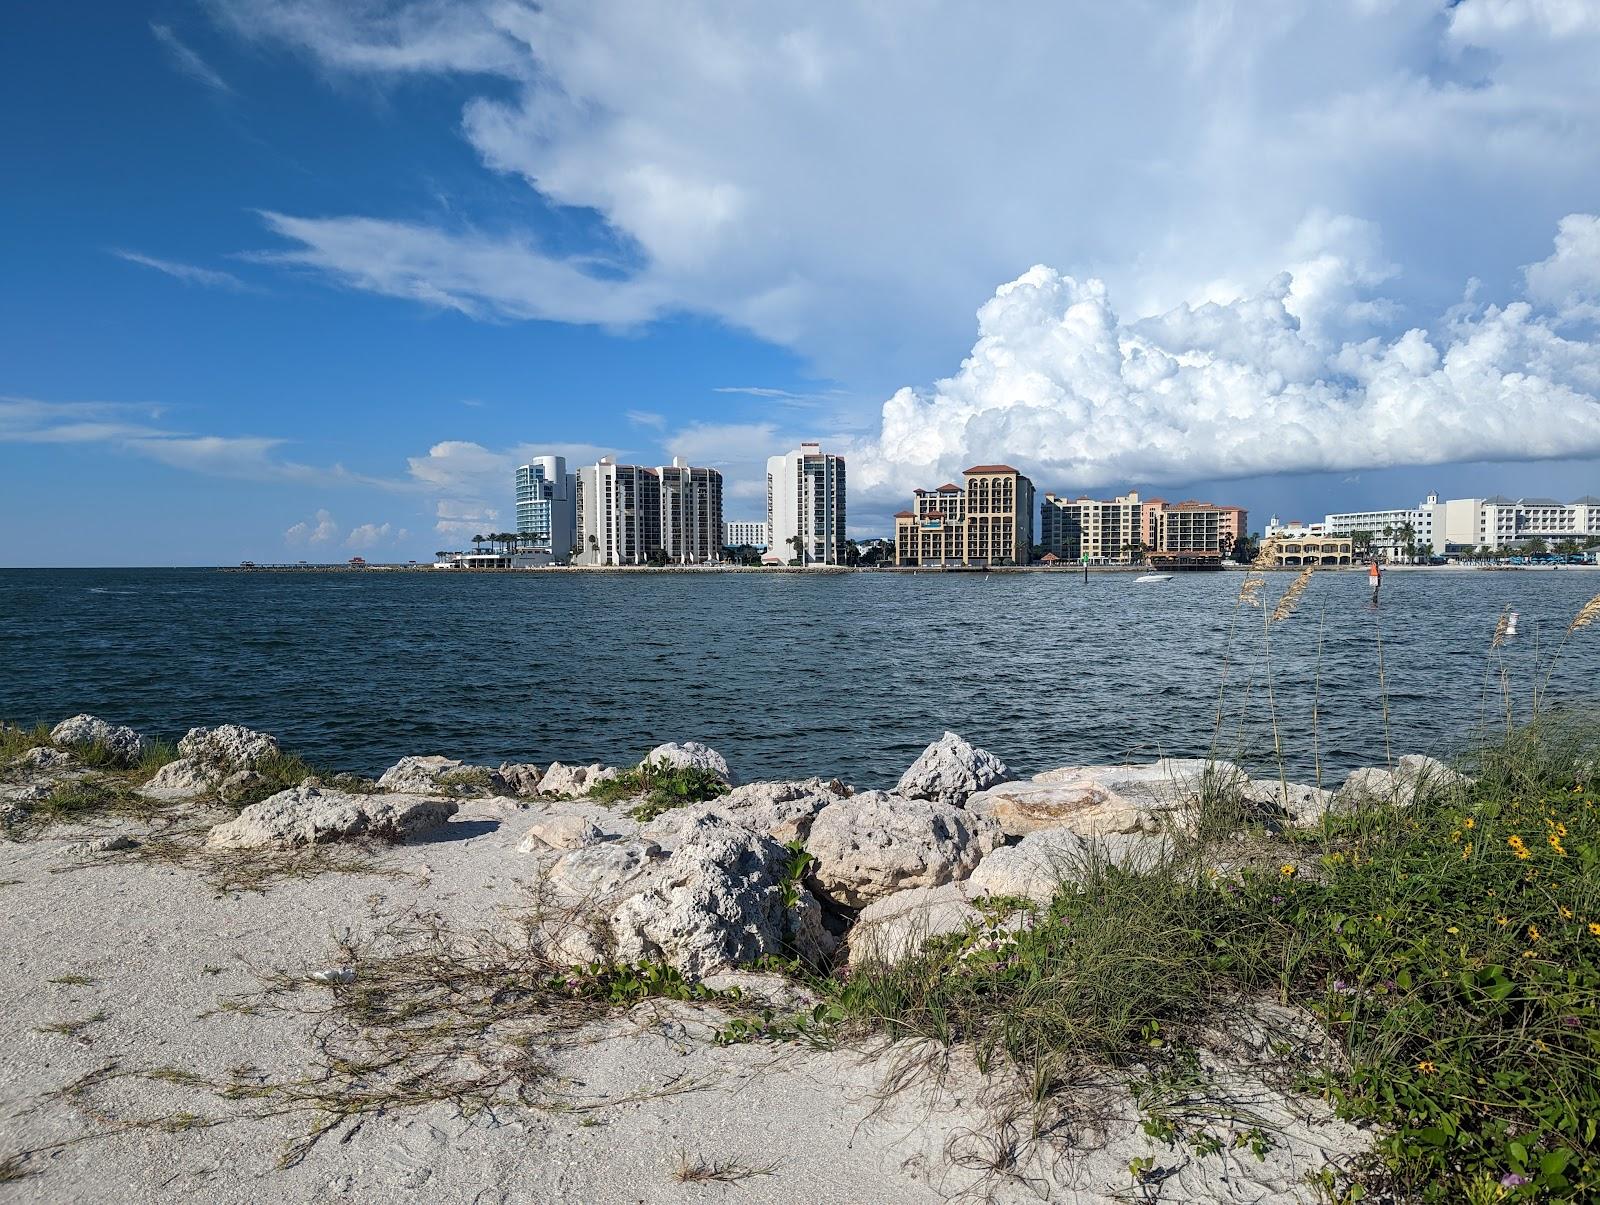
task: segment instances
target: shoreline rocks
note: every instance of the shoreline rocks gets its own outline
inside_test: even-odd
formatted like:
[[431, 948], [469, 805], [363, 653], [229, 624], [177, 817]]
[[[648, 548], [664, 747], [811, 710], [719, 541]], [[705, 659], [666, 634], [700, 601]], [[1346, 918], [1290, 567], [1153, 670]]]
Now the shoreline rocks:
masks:
[[434, 797], [403, 794], [357, 794], [303, 785], [279, 793], [243, 809], [235, 819], [211, 828], [205, 843], [214, 848], [284, 850], [359, 838], [398, 842], [446, 823], [459, 807], [459, 803]]
[[101, 748], [114, 759], [115, 763], [124, 767], [136, 766], [149, 747], [149, 742], [131, 727], [111, 724], [93, 715], [79, 714], [62, 721], [51, 730], [50, 737], [55, 744], [73, 749]]

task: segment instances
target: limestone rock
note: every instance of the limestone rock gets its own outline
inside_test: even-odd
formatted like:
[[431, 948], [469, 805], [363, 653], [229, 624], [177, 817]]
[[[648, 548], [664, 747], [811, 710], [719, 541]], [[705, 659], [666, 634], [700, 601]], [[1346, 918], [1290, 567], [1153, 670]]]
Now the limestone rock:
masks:
[[783, 879], [791, 858], [779, 843], [719, 816], [705, 816], [686, 834], [650, 886], [624, 900], [610, 919], [617, 955], [624, 959], [662, 959], [694, 979], [753, 962], [765, 955], [782, 953], [786, 939], [794, 941], [801, 956], [816, 961], [830, 952], [817, 944], [828, 936], [821, 924], [820, 908], [801, 885], [793, 885], [796, 907], [786, 904]]
[[74, 764], [74, 759], [65, 751], [47, 746], [37, 746], [23, 752], [12, 764], [12, 768], [28, 775], [43, 775], [65, 770]]
[[981, 922], [981, 914], [970, 902], [982, 894], [968, 882], [950, 882], [930, 887], [915, 887], [875, 900], [862, 909], [848, 935], [848, 957], [851, 964], [874, 962], [893, 964], [917, 953], [928, 939], [958, 931]]
[[1458, 790], [1470, 784], [1470, 780], [1436, 759], [1422, 755], [1406, 755], [1398, 759], [1393, 770], [1378, 768], [1362, 768], [1351, 772], [1333, 799], [1332, 806], [1337, 812], [1349, 812], [1365, 806], [1388, 806], [1407, 807], [1433, 793]]
[[567, 766], [559, 762], [552, 762], [545, 771], [539, 783], [539, 793], [545, 796], [580, 797], [601, 782], [617, 777], [617, 770], [596, 764], [588, 766]]
[[276, 738], [238, 725], [229, 724], [211, 728], [193, 728], [179, 741], [178, 750], [180, 757], [226, 773], [242, 770], [254, 770], [280, 752]]
[[992, 818], [1008, 835], [1019, 836], [1049, 828], [1070, 828], [1084, 835], [1157, 831], [1167, 817], [1183, 822], [1206, 794], [1242, 790], [1248, 780], [1243, 771], [1231, 763], [1198, 759], [1161, 759], [1154, 762], [1115, 766], [1080, 766], [1055, 769], [1038, 774], [1031, 781], [1006, 783], [975, 795], [966, 802], [968, 811]]
[[901, 777], [894, 793], [903, 797], [930, 800], [960, 807], [972, 793], [1008, 780], [1011, 776], [1005, 764], [992, 754], [976, 747], [954, 732], [946, 731], [941, 738], [930, 744]]
[[216, 786], [218, 781], [213, 770], [199, 762], [188, 758], [179, 758], [163, 766], [139, 789], [139, 793], [156, 799], [173, 800], [190, 798], [205, 794]]
[[531, 763], [503, 763], [495, 773], [501, 788], [518, 797], [534, 797], [540, 793], [540, 783], [543, 776], [539, 767]]
[[651, 841], [636, 839], [622, 839], [577, 848], [563, 854], [550, 867], [545, 876], [545, 883], [564, 899], [598, 904], [616, 899], [630, 890], [644, 885], [662, 866], [666, 857], [660, 846]]
[[909, 799], [879, 791], [866, 791], [827, 806], [815, 820], [805, 846], [816, 860], [812, 873], [816, 883], [832, 900], [857, 908], [897, 891], [965, 879], [983, 856], [999, 844], [1003, 835], [994, 821], [943, 803]]
[[1253, 779], [1243, 788], [1243, 798], [1269, 820], [1286, 820], [1292, 827], [1308, 828], [1317, 826], [1328, 811], [1335, 797], [1333, 792], [1306, 784], [1288, 783], [1287, 787], [1278, 779]]
[[137, 764], [148, 746], [148, 742], [131, 727], [113, 725], [89, 714], [79, 714], [57, 724], [51, 731], [51, 739], [58, 745], [76, 748], [98, 745], [104, 748], [118, 764], [130, 767]]
[[536, 820], [527, 831], [518, 847], [521, 853], [537, 852], [542, 849], [571, 850], [609, 840], [614, 836], [599, 827], [591, 817], [576, 813], [549, 814]]
[[1110, 834], [1088, 837], [1068, 828], [1052, 828], [1031, 833], [1016, 844], [995, 849], [982, 860], [966, 882], [973, 892], [995, 896], [1026, 898], [1042, 904], [1051, 900], [1061, 886], [1081, 881], [1084, 869], [1098, 861], [1134, 871], [1148, 871], [1158, 863], [1166, 848], [1165, 838], [1140, 834]]
[[406, 794], [353, 794], [311, 786], [300, 786], [281, 792], [243, 810], [236, 819], [212, 828], [206, 844], [226, 848], [292, 848], [357, 838], [399, 841], [447, 822], [460, 805], [453, 801]]
[[814, 777], [808, 780], [746, 784], [714, 800], [664, 812], [647, 826], [647, 834], [660, 840], [671, 840], [683, 829], [705, 815], [718, 814], [785, 844], [806, 840], [817, 815], [828, 806], [848, 796], [845, 788], [836, 780], [829, 782]]
[[178, 744], [179, 758], [161, 767], [140, 789], [140, 793], [152, 798], [173, 801], [214, 793], [227, 800], [239, 799], [264, 781], [257, 769], [279, 753], [277, 738], [237, 725], [223, 725], [213, 728], [191, 728]]
[[446, 775], [462, 770], [464, 765], [462, 761], [438, 755], [405, 756], [383, 773], [378, 780], [379, 789], [385, 791], [416, 793], [433, 793], [441, 790], [440, 779]]
[[671, 767], [707, 771], [731, 785], [734, 781], [725, 758], [715, 750], [700, 742], [688, 741], [683, 743], [667, 743], [656, 746], [645, 758], [643, 764], [667, 765]]

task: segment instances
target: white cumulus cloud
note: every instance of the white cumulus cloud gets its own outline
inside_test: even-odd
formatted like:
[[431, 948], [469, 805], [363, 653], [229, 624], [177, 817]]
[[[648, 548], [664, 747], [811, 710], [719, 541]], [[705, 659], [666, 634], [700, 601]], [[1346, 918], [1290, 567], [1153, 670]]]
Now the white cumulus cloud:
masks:
[[1120, 316], [1104, 283], [1037, 266], [999, 288], [978, 313], [979, 338], [956, 374], [925, 390], [902, 388], [883, 405], [880, 436], [853, 449], [851, 486], [881, 495], [939, 483], [973, 462], [1009, 461], [1029, 472], [1041, 488], [1071, 489], [1480, 460], [1527, 460], [1600, 454], [1600, 346], [1593, 331], [1570, 336], [1558, 328], [1600, 290], [1600, 262], [1592, 252], [1594, 217], [1573, 214], [1562, 221], [1554, 255], [1526, 270], [1531, 299], [1455, 306], [1431, 331], [1413, 327], [1394, 337], [1360, 336], [1361, 326], [1387, 308], [1365, 292], [1389, 275], [1366, 232], [1344, 220], [1319, 220], [1305, 257], [1254, 292], [1225, 301], [1186, 304], [1138, 321]]
[[326, 544], [337, 538], [341, 527], [327, 509], [319, 509], [311, 519], [298, 522], [286, 529], [284, 533], [285, 542], [293, 546]]

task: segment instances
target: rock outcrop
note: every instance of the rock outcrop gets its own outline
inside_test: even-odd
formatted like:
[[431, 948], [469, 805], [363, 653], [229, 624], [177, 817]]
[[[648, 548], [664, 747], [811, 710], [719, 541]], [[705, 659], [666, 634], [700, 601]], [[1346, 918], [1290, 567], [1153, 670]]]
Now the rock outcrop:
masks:
[[404, 794], [356, 794], [302, 785], [282, 792], [244, 809], [236, 819], [214, 827], [207, 836], [208, 846], [239, 849], [288, 849], [358, 838], [399, 841], [446, 823], [459, 807], [455, 801]]
[[964, 929], [981, 921], [981, 914], [971, 901], [983, 893], [968, 882], [950, 882], [936, 886], [911, 888], [874, 901], [862, 908], [848, 936], [848, 961], [852, 964], [871, 962], [895, 964], [919, 952], [928, 939]]
[[74, 749], [85, 749], [97, 746], [105, 750], [116, 764], [126, 767], [136, 766], [150, 744], [132, 727], [113, 725], [90, 714], [80, 714], [59, 722], [51, 731], [51, 740], [58, 745]]
[[815, 777], [809, 780], [747, 784], [713, 800], [665, 812], [647, 826], [645, 834], [660, 840], [672, 839], [686, 826], [707, 815], [720, 815], [786, 844], [807, 840], [816, 817], [827, 807], [848, 797], [848, 790], [836, 780], [826, 782]]
[[724, 757], [715, 750], [700, 742], [689, 741], [681, 743], [666, 743], [657, 746], [647, 755], [642, 764], [662, 765], [678, 768], [704, 771], [714, 775], [731, 786], [735, 781]]
[[616, 777], [619, 772], [614, 768], [605, 767], [597, 763], [589, 766], [567, 766], [559, 762], [552, 762], [545, 771], [539, 783], [539, 794], [548, 797], [581, 797], [600, 783]]
[[435, 793], [441, 790], [440, 780], [465, 768], [462, 761], [438, 755], [404, 756], [380, 776], [377, 784], [380, 790], [405, 793]]
[[1432, 793], [1462, 789], [1471, 781], [1436, 759], [1422, 755], [1406, 755], [1398, 759], [1393, 769], [1365, 768], [1352, 771], [1334, 797], [1331, 807], [1338, 812], [1349, 812], [1362, 807], [1375, 805], [1407, 807]]
[[960, 807], [971, 795], [1007, 780], [1011, 777], [1005, 764], [992, 754], [976, 747], [954, 732], [946, 731], [941, 738], [930, 744], [901, 777], [893, 793], [906, 798], [924, 799]]
[[615, 911], [610, 923], [617, 956], [626, 960], [664, 960], [688, 976], [698, 977], [751, 963], [766, 955], [779, 955], [790, 942], [801, 956], [818, 962], [831, 952], [818, 903], [800, 884], [784, 884], [791, 857], [777, 842], [718, 816], [706, 816], [681, 835], [679, 844], [649, 886], [626, 899]]
[[517, 797], [530, 798], [538, 795], [543, 774], [539, 767], [531, 763], [502, 763], [495, 773], [500, 787]]
[[67, 770], [76, 763], [71, 755], [65, 751], [47, 746], [37, 746], [25, 751], [15, 759], [10, 768], [25, 775], [45, 775], [58, 773]]
[[641, 889], [662, 866], [667, 856], [660, 846], [649, 840], [625, 838], [594, 845], [582, 846], [564, 853], [551, 864], [545, 874], [544, 882], [565, 903], [581, 902], [592, 907], [615, 902], [633, 890]]
[[261, 785], [260, 767], [280, 753], [277, 738], [237, 725], [224, 725], [213, 728], [192, 728], [178, 743], [179, 758], [162, 767], [141, 789], [141, 793], [152, 798], [173, 801], [215, 794], [225, 800], [241, 798], [250, 790]]
[[907, 888], [935, 886], [967, 877], [984, 855], [1001, 843], [1002, 833], [994, 821], [943, 803], [908, 799], [882, 791], [867, 791], [825, 807], [815, 820], [805, 846], [816, 861], [811, 873], [818, 887], [835, 902], [857, 908]]
[[1084, 835], [1158, 831], [1169, 818], [1183, 824], [1206, 795], [1219, 796], [1244, 790], [1249, 781], [1243, 771], [1232, 763], [1199, 759], [1161, 759], [1154, 762], [1115, 766], [1074, 766], [1045, 771], [1028, 781], [1006, 783], [970, 797], [966, 810], [992, 819], [1011, 837], [1048, 829], [1067, 828]]
[[1164, 837], [1135, 834], [1109, 834], [1101, 836], [1084, 836], [1066, 827], [1036, 831], [1015, 844], [996, 849], [982, 860], [965, 883], [974, 893], [1028, 899], [1041, 904], [1049, 901], [1063, 885], [1080, 883], [1089, 867], [1108, 864], [1135, 871], [1148, 871], [1158, 864], [1167, 846]]

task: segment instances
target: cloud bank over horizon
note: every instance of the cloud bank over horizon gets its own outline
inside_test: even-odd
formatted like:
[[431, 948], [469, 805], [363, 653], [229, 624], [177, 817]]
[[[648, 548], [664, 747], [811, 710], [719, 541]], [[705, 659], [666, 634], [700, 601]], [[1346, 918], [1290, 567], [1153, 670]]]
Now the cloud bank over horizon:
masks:
[[1030, 472], [1041, 488], [1076, 489], [1490, 460], [1513, 461], [1600, 455], [1600, 344], [1595, 327], [1600, 289], [1600, 217], [1577, 213], [1561, 219], [1551, 256], [1526, 268], [1523, 296], [1502, 304], [1477, 301], [1477, 281], [1432, 331], [1412, 326], [1393, 338], [1362, 333], [1390, 315], [1392, 304], [1368, 292], [1394, 273], [1379, 254], [1375, 230], [1348, 217], [1308, 221], [1298, 240], [1306, 255], [1253, 294], [1181, 306], [1131, 322], [1120, 317], [1102, 280], [1078, 280], [1041, 264], [999, 287], [978, 312], [979, 338], [957, 373], [927, 389], [901, 388], [883, 405], [879, 435], [853, 445], [852, 483], [869, 495], [937, 484], [977, 461], [1007, 460]]

